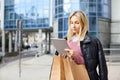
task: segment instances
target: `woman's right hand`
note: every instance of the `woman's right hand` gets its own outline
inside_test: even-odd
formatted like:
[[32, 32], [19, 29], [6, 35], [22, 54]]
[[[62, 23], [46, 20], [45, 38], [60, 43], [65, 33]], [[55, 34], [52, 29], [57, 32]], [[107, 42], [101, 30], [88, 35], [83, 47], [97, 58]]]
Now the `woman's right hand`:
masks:
[[68, 48], [65, 49], [67, 57], [72, 58], [76, 57], [75, 56], [75, 52], [72, 50]]

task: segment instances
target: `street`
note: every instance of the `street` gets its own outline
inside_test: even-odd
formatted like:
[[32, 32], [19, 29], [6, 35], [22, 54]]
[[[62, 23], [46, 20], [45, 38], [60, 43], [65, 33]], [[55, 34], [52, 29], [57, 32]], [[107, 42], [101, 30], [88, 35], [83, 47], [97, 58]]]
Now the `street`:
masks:
[[[19, 63], [19, 59], [14, 60], [10, 62], [4, 62], [4, 63], [0, 65], [0, 80], [49, 80], [49, 77], [52, 63], [53, 55], [42, 55], [38, 57], [34, 56], [29, 57], [25, 57], [21, 59], [21, 71], [20, 68]], [[109, 75], [109, 80], [120, 80], [120, 75], [119, 77], [120, 73], [120, 62], [107, 62]]]

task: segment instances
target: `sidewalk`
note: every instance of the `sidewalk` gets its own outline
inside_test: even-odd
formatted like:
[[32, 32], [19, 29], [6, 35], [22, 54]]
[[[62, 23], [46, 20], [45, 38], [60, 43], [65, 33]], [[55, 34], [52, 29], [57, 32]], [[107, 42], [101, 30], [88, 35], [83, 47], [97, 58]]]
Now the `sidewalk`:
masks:
[[22, 64], [21, 67], [21, 77], [18, 76], [20, 76], [19, 73], [19, 60], [14, 61], [8, 64], [1, 68], [0, 69], [0, 80], [49, 80], [49, 76], [52, 62], [52, 55], [42, 55], [44, 56], [36, 57], [32, 57], [32, 58], [30, 57], [22, 59], [21, 64]]
[[[50, 71], [53, 57], [52, 55], [43, 55], [39, 57], [30, 57], [24, 58], [22, 59], [21, 72], [21, 77], [18, 76], [20, 76], [19, 73], [19, 60], [15, 60], [15, 61], [9, 63], [3, 67], [0, 68], [0, 80], [49, 80]], [[120, 80], [120, 75], [119, 77], [120, 73], [120, 62], [107, 62], [109, 74], [109, 80]]]
[[108, 78], [109, 76], [108, 80], [120, 80], [120, 62], [111, 62], [107, 63], [108, 67]]

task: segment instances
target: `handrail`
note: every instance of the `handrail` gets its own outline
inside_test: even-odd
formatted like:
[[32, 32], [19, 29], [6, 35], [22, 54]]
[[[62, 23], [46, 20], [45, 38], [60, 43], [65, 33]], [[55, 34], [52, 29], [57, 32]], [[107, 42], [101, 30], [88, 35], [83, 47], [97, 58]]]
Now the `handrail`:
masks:
[[117, 51], [115, 50], [120, 51], [120, 48], [103, 48], [104, 51], [112, 50], [113, 51]]
[[[120, 53], [120, 48], [103, 48], [103, 51], [111, 51], [109, 53], [111, 54], [106, 55], [106, 60], [110, 61], [108, 62], [116, 61], [120, 61], [120, 56], [119, 51]], [[116, 53], [117, 53], [117, 54], [116, 55]]]

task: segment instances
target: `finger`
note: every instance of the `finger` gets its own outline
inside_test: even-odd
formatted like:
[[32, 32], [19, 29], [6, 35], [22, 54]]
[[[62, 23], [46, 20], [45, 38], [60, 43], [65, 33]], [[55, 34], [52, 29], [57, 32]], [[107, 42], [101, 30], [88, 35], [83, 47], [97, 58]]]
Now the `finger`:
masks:
[[68, 51], [66, 54], [70, 59], [71, 55]]
[[67, 53], [71, 52], [69, 51], [71, 50], [67, 48], [65, 49], [64, 49]]
[[67, 57], [67, 54], [65, 53], [61, 55], [65, 58]]

